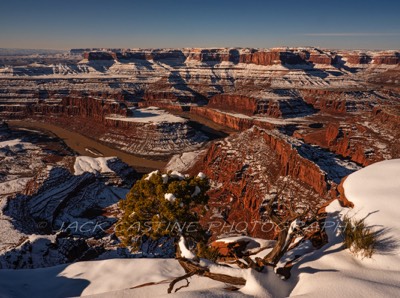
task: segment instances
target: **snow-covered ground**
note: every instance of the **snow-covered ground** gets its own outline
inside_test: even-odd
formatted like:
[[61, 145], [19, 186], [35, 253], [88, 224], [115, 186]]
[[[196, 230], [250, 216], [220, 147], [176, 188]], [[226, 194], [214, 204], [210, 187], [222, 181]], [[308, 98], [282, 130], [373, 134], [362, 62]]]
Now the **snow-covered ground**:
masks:
[[105, 158], [102, 157], [94, 158], [86, 156], [78, 156], [75, 161], [74, 168], [74, 174], [77, 175], [81, 175], [86, 172], [93, 173], [108, 173], [113, 172], [107, 165], [108, 161], [115, 159], [117, 158], [113, 157], [109, 157]]
[[204, 152], [205, 154], [205, 150], [200, 150], [196, 151], [190, 152], [185, 152], [181, 154], [174, 155], [170, 160], [165, 169], [167, 171], [171, 170], [171, 171], [175, 170], [180, 172], [184, 172], [193, 166], [199, 159]]
[[[352, 174], [347, 178], [344, 184], [346, 197], [356, 205], [353, 210], [340, 207], [337, 201], [333, 202], [328, 208], [329, 216], [327, 223], [331, 225], [327, 230], [329, 239], [329, 243], [317, 251], [309, 255], [296, 265], [292, 273], [299, 274], [299, 280], [293, 291], [291, 296], [304, 297], [400, 297], [400, 211], [398, 207], [400, 202], [400, 158], [376, 163]], [[345, 213], [359, 219], [365, 218], [366, 224], [381, 233], [376, 253], [370, 258], [361, 259], [353, 255], [347, 250], [342, 250], [342, 240], [336, 228]]]
[[[288, 293], [283, 281], [278, 278], [273, 272], [263, 273], [258, 273], [252, 270], [246, 270], [222, 267], [211, 268], [212, 272], [226, 273], [245, 278], [250, 282], [238, 292], [229, 292], [223, 289], [228, 285], [206, 278], [197, 276], [190, 278], [190, 285], [171, 295], [166, 294], [169, 284], [175, 277], [185, 275], [184, 271], [177, 261], [173, 259], [113, 259], [100, 261], [80, 262], [69, 265], [62, 265], [43, 269], [21, 270], [0, 270], [0, 297], [39, 297], [46, 298], [82, 296], [97, 297], [152, 297], [247, 297], [283, 297]], [[273, 284], [271, 292], [273, 296], [264, 288], [268, 283]], [[186, 284], [186, 281], [176, 284], [176, 288]]]
[[[282, 297], [290, 296], [299, 297], [398, 297], [400, 290], [400, 259], [399, 252], [400, 212], [397, 207], [400, 199], [400, 159], [376, 163], [350, 175], [344, 185], [346, 197], [356, 205], [353, 210], [342, 208], [336, 200], [327, 209], [329, 215], [326, 223], [329, 243], [318, 250], [308, 253], [295, 264], [292, 270], [292, 277], [287, 281], [283, 281], [273, 272], [258, 273], [252, 270], [247, 270], [217, 266], [211, 266], [211, 272], [225, 273], [246, 278], [247, 284], [237, 292], [228, 292], [224, 289], [226, 285], [203, 277], [191, 277], [189, 286], [170, 296], [177, 297]], [[169, 283], [173, 278], [185, 274], [177, 261], [172, 259], [113, 259], [100, 261], [82, 262], [43, 269], [21, 270], [0, 270], [0, 297], [26, 297], [32, 295], [39, 297], [64, 297], [71, 296], [108, 297], [155, 297], [166, 296]], [[378, 231], [382, 231], [376, 253], [370, 259], [366, 258], [362, 259], [343, 249], [339, 228], [342, 218], [346, 213], [360, 219], [365, 217], [367, 225]], [[310, 244], [307, 240], [296, 250], [306, 252]], [[186, 284], [183, 280], [175, 288]], [[235, 237], [225, 241], [237, 241]]]
[[123, 121], [131, 122], [146, 123], [161, 123], [165, 122], [170, 123], [184, 123], [188, 121], [183, 118], [176, 116], [156, 107], [147, 107], [149, 108], [133, 109], [132, 108], [133, 116], [131, 117], [114, 116], [106, 117], [107, 119]]

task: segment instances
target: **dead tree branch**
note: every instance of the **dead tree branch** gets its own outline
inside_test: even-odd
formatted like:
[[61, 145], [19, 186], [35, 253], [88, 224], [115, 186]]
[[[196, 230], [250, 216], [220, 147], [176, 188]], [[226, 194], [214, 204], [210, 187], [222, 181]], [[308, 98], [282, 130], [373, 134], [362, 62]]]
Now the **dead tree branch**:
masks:
[[197, 271], [193, 271], [188, 273], [173, 280], [170, 284], [168, 289], [168, 293], [171, 293], [173, 289], [175, 284], [182, 280], [186, 280], [188, 285], [180, 287], [175, 290], [175, 292], [176, 292], [182, 288], [184, 287], [188, 287], [189, 285], [189, 283], [188, 278], [192, 276], [200, 273], [198, 269]]
[[190, 273], [195, 272], [194, 274], [210, 278], [211, 279], [225, 283], [236, 285], [245, 285], [246, 281], [244, 278], [232, 276], [224, 274], [210, 272], [210, 269], [206, 267], [200, 266], [200, 265], [189, 260], [184, 258], [179, 258], [178, 260], [180, 264], [187, 273]]

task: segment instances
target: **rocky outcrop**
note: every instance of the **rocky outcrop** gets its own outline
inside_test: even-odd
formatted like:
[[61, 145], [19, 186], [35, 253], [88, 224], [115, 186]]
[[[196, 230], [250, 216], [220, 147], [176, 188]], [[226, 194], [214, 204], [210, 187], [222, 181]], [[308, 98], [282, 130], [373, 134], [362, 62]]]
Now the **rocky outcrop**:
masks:
[[[104, 253], [108, 257], [133, 257], [129, 250], [119, 247], [119, 241], [113, 234], [113, 227], [119, 213], [117, 202], [126, 196], [136, 177], [135, 171], [117, 158], [99, 158], [79, 157], [67, 147], [61, 139], [32, 130], [17, 130], [12, 127], [8, 136], [0, 142], [0, 224], [2, 231], [0, 235], [0, 268], [5, 269], [22, 269], [41, 268], [79, 261], [96, 259]], [[173, 241], [163, 238], [158, 241], [143, 239], [140, 256], [153, 257], [174, 257]]]
[[19, 104], [11, 105], [0, 105], [0, 113], [1, 113], [15, 119], [36, 117], [35, 115], [39, 117], [52, 116], [64, 116], [62, 117], [76, 116], [90, 118], [96, 121], [103, 121], [106, 115], [115, 114], [113, 115], [130, 116], [130, 111], [124, 103], [109, 99], [94, 98], [89, 96], [85, 96], [69, 97], [69, 96], [57, 101], [40, 101], [34, 102], [24, 105]]
[[306, 51], [305, 54], [307, 61], [312, 63], [313, 64], [331, 65], [334, 60], [334, 57], [331, 56], [331, 53], [324, 53], [323, 51], [317, 50], [315, 50], [310, 52]]
[[376, 53], [373, 57], [372, 63], [374, 64], [381, 65], [396, 65], [400, 64], [400, 53], [398, 52], [378, 52], [380, 53]]
[[372, 51], [368, 52], [360, 51], [338, 51], [334, 62], [337, 65], [344, 67], [349, 67], [351, 68], [358, 65], [388, 66], [391, 65], [400, 65], [400, 53], [397, 51]]
[[125, 103], [124, 103], [109, 99], [98, 99], [90, 97], [86, 98], [74, 98], [69, 97], [62, 99], [61, 104], [63, 108], [63, 114], [70, 116], [74, 116], [87, 117], [92, 118], [97, 121], [103, 121], [107, 115], [113, 115], [130, 116], [131, 114]]
[[[203, 159], [196, 164], [192, 171], [204, 171], [217, 186], [210, 192], [210, 202], [211, 208], [205, 219], [205, 223], [215, 221], [213, 229], [216, 235], [226, 233], [226, 230], [221, 231], [222, 224], [218, 222], [233, 223], [242, 221], [242, 225], [246, 226], [244, 233], [255, 236], [269, 237], [273, 238], [275, 231], [259, 224], [263, 219], [263, 205], [279, 193], [283, 200], [291, 200], [292, 203], [307, 206], [311, 204], [314, 209], [336, 196], [335, 190], [341, 179], [358, 168], [354, 163], [338, 163], [335, 155], [315, 146], [310, 146], [294, 138], [288, 137], [274, 130], [270, 131], [254, 127], [237, 135], [233, 135], [225, 140], [212, 145]], [[291, 198], [290, 193], [296, 193], [296, 199]]]
[[167, 101], [154, 100], [154, 101], [148, 100], [150, 101], [146, 101], [138, 103], [138, 107], [141, 108], [153, 107], [157, 107], [168, 111], [180, 113], [178, 112], [186, 112], [190, 111], [191, 107], [190, 105], [182, 105]]
[[298, 56], [289, 52], [273, 51], [267, 51], [263, 52], [256, 51], [246, 54], [242, 54], [239, 61], [242, 63], [248, 63], [252, 64], [268, 66], [272, 65], [289, 64], [300, 64], [305, 62]]
[[155, 91], [151, 90], [153, 91], [149, 91], [145, 92], [143, 99], [144, 99], [145, 103], [142, 102], [141, 104], [145, 105], [146, 103], [145, 102], [151, 102], [161, 101], [166, 100], [174, 102], [177, 102], [179, 98], [174, 92], [166, 91], [158, 91], [160, 92]]
[[194, 60], [202, 62], [228, 62], [228, 61], [237, 63], [239, 60], [239, 51], [236, 49], [223, 50], [221, 49], [193, 49], [187, 54], [187, 58], [190, 60]]
[[240, 95], [230, 94], [219, 94], [221, 95], [216, 95], [211, 98], [207, 106], [208, 107], [214, 109], [219, 109], [227, 111], [231, 111], [251, 116], [261, 112], [260, 107], [259, 101], [255, 98], [248, 97]]
[[398, 129], [400, 126], [400, 106], [391, 106], [383, 108], [381, 107], [376, 107], [373, 112], [374, 118], [374, 122], [377, 123], [376, 128], [381, 130], [382, 141], [380, 142], [385, 145], [380, 145], [381, 148], [389, 149], [391, 153], [383, 155], [381, 159], [394, 158], [400, 158], [400, 130]]
[[356, 64], [354, 65], [363, 64], [367, 64], [371, 63], [372, 59], [373, 58], [369, 55], [365, 53], [361, 52], [348, 52], [343, 54], [343, 58], [347, 59], [346, 60], [346, 63], [351, 64]]
[[[286, 48], [258, 49], [248, 48], [244, 49], [234, 48], [219, 48], [199, 49], [195, 48], [177, 49], [138, 49], [124, 50], [116, 49], [102, 50], [98, 49], [92, 51], [88, 49], [83, 53], [83, 57], [89, 61], [102, 61], [118, 60], [123, 62], [139, 60], [148, 61], [152, 60], [157, 61], [168, 60], [175, 61], [175, 63], [182, 63], [186, 60], [208, 63], [217, 63], [226, 62], [252, 64], [265, 66], [280, 65], [296, 66], [306, 65], [310, 66], [319, 65], [349, 64], [350, 65], [373, 64], [380, 65], [395, 65], [400, 63], [399, 57], [399, 53], [394, 51], [378, 52], [337, 51], [329, 51], [310, 47], [306, 48]], [[74, 53], [78, 53], [84, 50], [75, 50]]]
[[347, 158], [361, 165], [366, 166], [375, 162], [400, 156], [400, 144], [398, 141], [400, 134], [396, 128], [399, 124], [397, 117], [398, 107], [394, 106], [379, 106], [374, 108], [372, 112], [361, 113], [354, 115], [343, 115], [339, 117], [334, 116], [330, 117], [316, 117], [316, 120], [320, 120], [320, 123], [312, 123], [307, 126], [303, 126], [294, 132], [293, 136], [304, 141], [309, 144], [314, 144], [326, 149], [339, 155], [343, 158]]
[[95, 138], [112, 146], [132, 154], [145, 155], [168, 156], [181, 152], [200, 148], [207, 139], [206, 136], [190, 127], [185, 120], [174, 122], [169, 122], [167, 117], [163, 123], [152, 123], [144, 118], [135, 122], [125, 118], [132, 118], [132, 111], [125, 102], [117, 98], [113, 99], [107, 94], [100, 94], [96, 97], [76, 92], [57, 101], [37, 101], [24, 105], [19, 104], [13, 105], [0, 105], [0, 114], [5, 115], [11, 119], [22, 119], [26, 118], [48, 122], [76, 131], [91, 138]]
[[375, 119], [390, 129], [397, 130], [400, 126], [400, 105], [398, 106], [384, 107], [375, 107], [372, 113]]
[[326, 90], [321, 90], [316, 89], [312, 90], [302, 90], [304, 100], [313, 105], [317, 109], [330, 112], [342, 113], [346, 112], [346, 101], [339, 95], [343, 93], [341, 92], [332, 91]]
[[293, 148], [292, 144], [285, 141], [277, 135], [264, 133], [263, 138], [266, 142], [278, 155], [281, 165], [281, 175], [286, 176], [291, 176], [296, 178], [312, 187], [315, 191], [321, 195], [325, 195], [328, 189], [327, 178], [318, 166], [312, 160], [302, 157], [299, 153], [297, 148]]
[[252, 53], [244, 54], [240, 56], [240, 62], [245, 63], [250, 63], [267, 66], [268, 65], [289, 65], [320, 64], [331, 65], [333, 60], [329, 53], [325, 53], [322, 51], [315, 49], [273, 49], [269, 51], [253, 51]]
[[324, 112], [337, 113], [343, 113], [361, 111], [371, 111], [374, 107], [374, 106], [383, 102], [391, 103], [394, 100], [388, 97], [379, 92], [373, 91], [357, 90], [351, 91], [319, 89], [304, 89], [299, 91], [305, 101], [313, 106], [314, 108]]
[[255, 122], [251, 118], [238, 115], [235, 115], [204, 107], [193, 107], [190, 109], [190, 113], [212, 120], [214, 122], [236, 130], [244, 130], [249, 128], [253, 126]]
[[98, 51], [94, 51], [96, 52], [90, 51], [92, 52], [85, 52], [83, 55], [84, 59], [86, 59], [89, 61], [96, 61], [100, 60], [100, 61], [104, 60], [106, 61], [115, 60], [117, 57], [118, 56], [114, 53], [110, 52]]

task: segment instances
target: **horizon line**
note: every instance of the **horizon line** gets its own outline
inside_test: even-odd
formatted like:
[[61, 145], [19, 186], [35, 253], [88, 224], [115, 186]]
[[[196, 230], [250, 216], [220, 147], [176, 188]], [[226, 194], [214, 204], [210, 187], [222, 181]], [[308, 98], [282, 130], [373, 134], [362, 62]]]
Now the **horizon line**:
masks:
[[362, 36], [399, 36], [400, 32], [380, 32], [382, 33], [376, 32], [324, 32], [320, 33], [304, 33], [300, 35], [309, 36], [323, 36], [330, 37], [334, 36], [343, 37], [349, 36], [347, 37]]
[[[298, 46], [288, 46], [283, 45], [279, 46], [261, 47], [226, 46], [213, 46], [203, 47], [199, 46], [169, 47], [142, 47], [138, 46], [134, 47], [121, 47], [117, 46], [113, 47], [103, 46], [96, 46], [92, 47], [88, 46], [77, 47], [61, 48], [50, 48], [18, 47], [0, 47], [0, 50], [24, 50], [47, 51], [69, 51], [75, 49], [104, 49], [109, 50], [120, 49], [124, 50], [125, 49], [173, 49], [209, 49], [266, 49], [287, 48], [291, 49], [296, 48], [310, 48], [330, 50], [349, 50], [384, 51], [399, 51], [400, 49], [398, 48], [382, 49], [384, 48], [364, 48], [328, 47], [304, 45]], [[338, 35], [344, 33], [331, 33], [331, 36], [353, 36], [351, 35]], [[323, 34], [321, 33], [308, 33], [303, 35], [318, 36], [313, 34]], [[396, 35], [400, 35], [400, 33], [396, 33]]]

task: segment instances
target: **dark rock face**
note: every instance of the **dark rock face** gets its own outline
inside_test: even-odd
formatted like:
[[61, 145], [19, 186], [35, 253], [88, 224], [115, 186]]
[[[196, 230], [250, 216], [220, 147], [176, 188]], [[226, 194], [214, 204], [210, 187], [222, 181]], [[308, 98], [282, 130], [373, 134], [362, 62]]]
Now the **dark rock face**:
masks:
[[85, 52], [83, 56], [84, 58], [90, 61], [103, 60], [114, 60], [118, 57], [117, 56], [115, 53], [107, 52]]
[[10, 131], [8, 126], [6, 122], [4, 121], [0, 121], [0, 141], [5, 140], [9, 137]]

